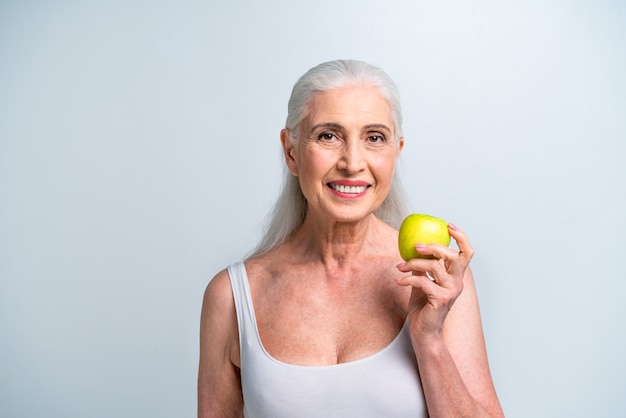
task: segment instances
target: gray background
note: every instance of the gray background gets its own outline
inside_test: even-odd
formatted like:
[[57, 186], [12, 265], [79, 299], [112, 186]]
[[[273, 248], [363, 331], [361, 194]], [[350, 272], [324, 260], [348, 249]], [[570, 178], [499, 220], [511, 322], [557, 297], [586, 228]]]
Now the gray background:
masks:
[[216, 272], [243, 257], [257, 242], [265, 216], [278, 193], [281, 170], [278, 134], [285, 120], [288, 95], [297, 77], [316, 63], [337, 58], [359, 58], [383, 67], [397, 82], [403, 96], [406, 142], [401, 169], [413, 210], [442, 216], [467, 231], [476, 249], [475, 269], [494, 380], [508, 417], [617, 417], [626, 416], [625, 306], [624, 223], [626, 182], [624, 132], [626, 116], [626, 7], [623, 1], [592, 0], [364, 1], [127, 1], [0, 1], [0, 417], [194, 417], [199, 315], [203, 289]]

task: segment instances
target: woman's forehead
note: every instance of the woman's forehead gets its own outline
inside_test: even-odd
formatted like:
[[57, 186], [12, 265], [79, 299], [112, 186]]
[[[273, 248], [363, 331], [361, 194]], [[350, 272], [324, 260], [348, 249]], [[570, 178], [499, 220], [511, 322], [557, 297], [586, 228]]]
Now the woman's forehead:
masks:
[[356, 123], [379, 124], [388, 125], [391, 129], [393, 125], [392, 110], [387, 100], [375, 86], [349, 86], [321, 92], [314, 96], [309, 104], [306, 118], [311, 124], [322, 123]]

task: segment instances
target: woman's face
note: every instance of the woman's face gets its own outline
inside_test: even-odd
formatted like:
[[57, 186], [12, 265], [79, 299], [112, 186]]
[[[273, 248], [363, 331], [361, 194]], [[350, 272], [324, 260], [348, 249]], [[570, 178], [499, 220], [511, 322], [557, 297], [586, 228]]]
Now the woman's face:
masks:
[[383, 202], [391, 186], [396, 160], [404, 144], [404, 139], [395, 140], [395, 131], [390, 106], [376, 88], [367, 86], [352, 86], [327, 91], [316, 95], [311, 102], [308, 115], [302, 122], [300, 132], [301, 136], [293, 145], [288, 138], [289, 132], [285, 129], [281, 134], [287, 164], [291, 172], [298, 177], [311, 215], [319, 215], [335, 222], [355, 222], [374, 212]]

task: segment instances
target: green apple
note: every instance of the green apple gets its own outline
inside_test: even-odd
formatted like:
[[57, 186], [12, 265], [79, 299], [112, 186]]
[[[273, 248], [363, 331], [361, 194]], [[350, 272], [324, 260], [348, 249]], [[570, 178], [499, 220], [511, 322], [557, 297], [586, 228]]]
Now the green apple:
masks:
[[418, 254], [414, 244], [426, 244], [435, 243], [446, 246], [450, 245], [450, 236], [447, 223], [443, 220], [429, 215], [416, 213], [408, 216], [404, 219], [399, 231], [398, 241], [400, 254], [405, 261], [414, 258], [424, 258], [431, 259], [435, 257]]

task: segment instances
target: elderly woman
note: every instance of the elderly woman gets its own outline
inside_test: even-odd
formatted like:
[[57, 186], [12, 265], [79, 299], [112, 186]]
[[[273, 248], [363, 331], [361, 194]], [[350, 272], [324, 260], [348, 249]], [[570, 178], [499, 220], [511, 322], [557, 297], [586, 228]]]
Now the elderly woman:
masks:
[[405, 214], [401, 195], [394, 179], [396, 161], [404, 146], [399, 98], [394, 82], [380, 69], [360, 61], [332, 61], [309, 70], [293, 87], [286, 126], [280, 136], [287, 168], [285, 186], [264, 239], [251, 257], [218, 273], [207, 286], [202, 307], [198, 388], [198, 413], [200, 417], [440, 417], [498, 417], [503, 415], [490, 375], [475, 288], [469, 264], [473, 251], [464, 233], [451, 224], [448, 232], [456, 240], [459, 250], [428, 243], [415, 243], [418, 252], [435, 258], [403, 261], [399, 254], [397, 224]]

